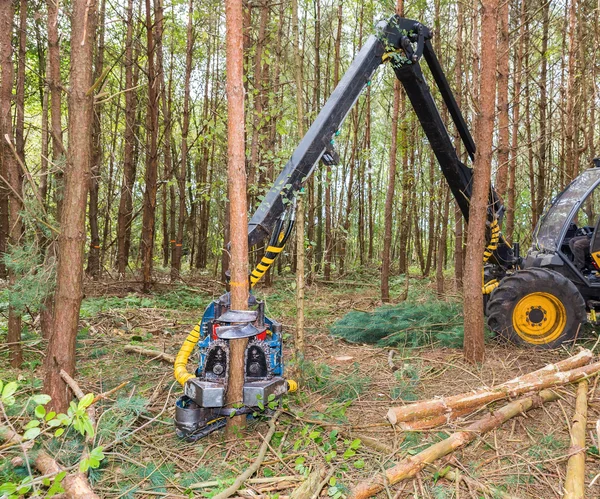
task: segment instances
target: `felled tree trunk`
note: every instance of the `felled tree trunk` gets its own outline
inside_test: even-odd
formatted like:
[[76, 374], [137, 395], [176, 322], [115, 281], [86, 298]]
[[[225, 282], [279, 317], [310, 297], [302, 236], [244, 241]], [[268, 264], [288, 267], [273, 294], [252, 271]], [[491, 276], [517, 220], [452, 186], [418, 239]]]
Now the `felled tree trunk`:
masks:
[[578, 386], [575, 411], [571, 433], [571, 451], [578, 451], [568, 459], [565, 486], [565, 492], [564, 499], [583, 499], [585, 495], [585, 446], [587, 415], [587, 404], [588, 384], [588, 380], [582, 380]]
[[468, 426], [465, 430], [454, 433], [444, 440], [433, 445], [421, 452], [405, 459], [383, 473], [379, 473], [371, 480], [360, 483], [351, 491], [350, 499], [364, 499], [372, 496], [383, 490], [386, 484], [391, 485], [414, 476], [429, 464], [465, 446], [480, 436], [500, 426], [508, 420], [529, 410], [539, 407], [544, 403], [558, 399], [558, 395], [548, 390], [543, 390], [537, 395], [532, 395], [510, 403], [495, 412], [490, 414]]
[[[464, 411], [468, 408], [475, 409], [494, 401], [521, 395], [525, 393], [575, 381], [595, 373], [600, 369], [600, 363], [585, 365], [593, 358], [593, 354], [588, 350], [583, 350], [574, 356], [554, 364], [548, 365], [534, 372], [518, 377], [492, 388], [482, 388], [469, 393], [465, 393], [449, 397], [432, 399], [415, 403], [400, 407], [393, 407], [388, 410], [387, 418], [393, 425], [400, 422], [416, 420], [433, 416], [438, 417], [442, 414], [450, 417], [445, 420], [451, 419], [472, 411]], [[565, 376], [568, 371], [569, 376]]]
[[[93, 492], [87, 478], [84, 474], [78, 472], [69, 474], [65, 477], [61, 483], [64, 489], [66, 497], [70, 499], [99, 499], [99, 496]], [[43, 449], [38, 451], [33, 464], [42, 475], [52, 475], [63, 471], [62, 467]], [[0, 439], [8, 443], [19, 444], [22, 442], [22, 437], [11, 429], [7, 427], [0, 425]]]

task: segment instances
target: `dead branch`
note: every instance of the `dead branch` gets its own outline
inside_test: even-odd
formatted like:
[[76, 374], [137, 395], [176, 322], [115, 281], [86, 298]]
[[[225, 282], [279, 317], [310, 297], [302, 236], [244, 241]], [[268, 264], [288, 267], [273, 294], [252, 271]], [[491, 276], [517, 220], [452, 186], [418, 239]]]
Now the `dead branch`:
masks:
[[139, 346], [133, 345], [126, 345], [124, 349], [125, 353], [133, 353], [145, 356], [150, 357], [154, 360], [161, 360], [170, 364], [174, 364], [175, 360], [175, 356], [166, 353], [144, 348]]
[[322, 480], [325, 475], [325, 469], [321, 467], [318, 467], [312, 471], [307, 478], [299, 487], [294, 490], [290, 496], [290, 499], [305, 499], [311, 497], [316, 489], [318, 488]]
[[418, 402], [404, 406], [390, 408], [387, 415], [388, 420], [393, 424], [404, 421], [409, 421], [442, 414], [450, 414], [450, 420], [455, 412], [468, 408], [473, 410], [491, 402], [521, 395], [529, 392], [573, 382], [596, 373], [600, 370], [600, 363], [585, 365], [592, 359], [593, 355], [589, 350], [583, 350], [578, 354], [555, 364], [548, 365], [534, 372], [521, 376], [492, 388], [482, 388], [469, 393], [465, 393], [449, 397], [442, 397]]
[[228, 498], [238, 491], [245, 481], [253, 475], [259, 468], [265, 457], [268, 447], [268, 445], [276, 429], [276, 423], [282, 411], [278, 410], [273, 416], [269, 422], [269, 430], [259, 450], [258, 456], [252, 464], [240, 475], [238, 477], [233, 484], [222, 492], [214, 496], [213, 499], [224, 499]]
[[350, 499], [364, 499], [372, 496], [384, 489], [388, 485], [413, 477], [431, 463], [467, 445], [478, 437], [501, 425], [508, 420], [527, 411], [540, 406], [544, 403], [558, 399], [558, 395], [550, 390], [543, 390], [537, 395], [531, 395], [510, 403], [498, 410], [469, 425], [465, 430], [453, 433], [450, 437], [435, 444], [415, 455], [402, 460], [395, 466], [377, 475], [373, 479], [358, 484], [351, 492]]
[[[80, 472], [72, 473], [66, 475], [62, 482], [66, 497], [70, 499], [99, 499], [98, 495], [94, 493], [85, 475]], [[41, 449], [36, 453], [34, 465], [42, 475], [54, 475], [64, 470], [45, 450]], [[17, 445], [23, 442], [22, 436], [18, 434], [11, 429], [1, 424], [0, 425], [0, 439], [8, 443]]]
[[588, 381], [583, 379], [578, 385], [575, 409], [571, 431], [571, 451], [576, 453], [571, 456], [568, 461], [565, 483], [565, 492], [564, 499], [583, 499], [585, 496], [585, 441], [586, 437]]

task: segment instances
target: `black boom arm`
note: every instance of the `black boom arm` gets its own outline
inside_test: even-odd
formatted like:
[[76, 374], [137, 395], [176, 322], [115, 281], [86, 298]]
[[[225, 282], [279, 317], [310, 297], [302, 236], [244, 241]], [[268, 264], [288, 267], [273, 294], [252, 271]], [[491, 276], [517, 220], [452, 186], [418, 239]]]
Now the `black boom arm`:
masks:
[[[249, 222], [248, 238], [250, 247], [270, 237], [273, 242], [274, 231], [279, 232], [282, 218], [306, 180], [311, 175], [319, 160], [330, 161], [328, 153], [336, 133], [363, 90], [369, 83], [373, 74], [383, 62], [390, 61], [396, 75], [402, 84], [433, 150], [443, 173], [464, 217], [468, 221], [469, 201], [471, 197], [472, 170], [461, 162], [440, 115], [428, 85], [424, 78], [419, 61], [424, 58], [470, 158], [474, 160], [475, 144], [430, 42], [432, 35], [430, 29], [416, 21], [393, 15], [389, 21], [378, 24], [376, 35], [372, 35], [361, 49], [307, 132]], [[500, 237], [499, 244], [495, 247], [491, 258], [494, 263], [505, 269], [513, 265], [512, 250]], [[504, 210], [501, 200], [491, 188], [488, 218], [491, 223], [497, 224]]]

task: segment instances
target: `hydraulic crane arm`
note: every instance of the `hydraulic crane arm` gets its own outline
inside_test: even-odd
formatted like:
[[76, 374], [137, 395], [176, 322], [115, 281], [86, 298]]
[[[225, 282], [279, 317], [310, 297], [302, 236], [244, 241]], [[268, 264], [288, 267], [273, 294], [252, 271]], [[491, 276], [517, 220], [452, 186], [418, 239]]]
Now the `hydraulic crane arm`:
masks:
[[[252, 246], [271, 236], [271, 254], [258, 267], [268, 267], [286, 240], [280, 234], [282, 230], [282, 221], [289, 206], [320, 160], [331, 162], [328, 152], [338, 129], [377, 69], [383, 62], [390, 61], [397, 77], [402, 84], [433, 150], [443, 173], [464, 217], [468, 221], [469, 201], [471, 197], [472, 170], [461, 162], [441, 117], [420, 66], [421, 57], [425, 59], [468, 154], [473, 160], [475, 153], [475, 145], [431, 44], [432, 32], [419, 22], [394, 15], [389, 21], [378, 24], [376, 35], [372, 35], [361, 49], [307, 132], [249, 222], [249, 244]], [[511, 267], [514, 259], [510, 248], [499, 235], [499, 242], [492, 250], [492, 261], [504, 269]], [[488, 212], [488, 221], [497, 225], [497, 220], [502, 217], [503, 209], [501, 201], [492, 187]], [[265, 271], [260, 271], [254, 277], [260, 278]]]

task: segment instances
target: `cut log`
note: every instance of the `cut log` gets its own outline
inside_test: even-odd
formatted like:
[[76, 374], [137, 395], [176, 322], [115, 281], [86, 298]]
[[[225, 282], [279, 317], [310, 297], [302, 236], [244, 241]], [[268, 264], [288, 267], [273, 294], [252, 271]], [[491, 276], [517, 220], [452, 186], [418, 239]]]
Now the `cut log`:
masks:
[[175, 360], [175, 356], [166, 353], [144, 348], [139, 346], [133, 345], [126, 345], [124, 349], [125, 353], [134, 353], [149, 357], [156, 360], [161, 360], [174, 365]]
[[450, 414], [450, 420], [453, 413], [469, 408], [475, 409], [491, 402], [511, 397], [519, 396], [529, 392], [573, 382], [596, 373], [600, 368], [600, 363], [586, 365], [593, 356], [589, 350], [582, 350], [579, 354], [552, 365], [548, 365], [541, 369], [514, 379], [492, 388], [484, 388], [449, 397], [442, 397], [418, 402], [404, 406], [390, 408], [387, 415], [388, 420], [393, 424], [404, 421], [410, 421], [443, 414]]
[[423, 419], [410, 421], [404, 421], [397, 424], [398, 428], [404, 431], [417, 431], [431, 429], [448, 423], [462, 416], [470, 414], [479, 408], [475, 407], [468, 407], [468, 408], [457, 410], [436, 416], [431, 416]]
[[377, 474], [373, 479], [358, 484], [351, 492], [350, 499], [364, 499], [373, 496], [385, 488], [386, 484], [390, 485], [415, 476], [429, 464], [465, 446], [480, 436], [500, 426], [509, 419], [539, 406], [546, 402], [556, 400], [559, 395], [549, 390], [543, 390], [538, 394], [525, 397], [510, 403], [500, 409], [469, 425], [465, 430], [453, 433], [446, 439], [431, 446], [417, 454], [401, 461], [396, 465], [382, 473]]
[[[69, 499], [99, 499], [98, 495], [94, 493], [85, 475], [78, 472], [69, 474], [64, 478], [61, 484], [65, 492], [65, 496]], [[35, 455], [34, 465], [39, 472], [43, 475], [54, 475], [64, 470], [45, 450], [41, 449]], [[0, 439], [9, 443], [16, 444], [20, 444], [24, 441], [21, 436], [8, 427], [0, 425]]]
[[578, 384], [575, 412], [571, 432], [571, 452], [575, 452], [568, 460], [566, 477], [565, 482], [565, 492], [564, 499], [583, 499], [585, 496], [585, 447], [587, 416], [587, 412], [588, 380], [583, 380]]

